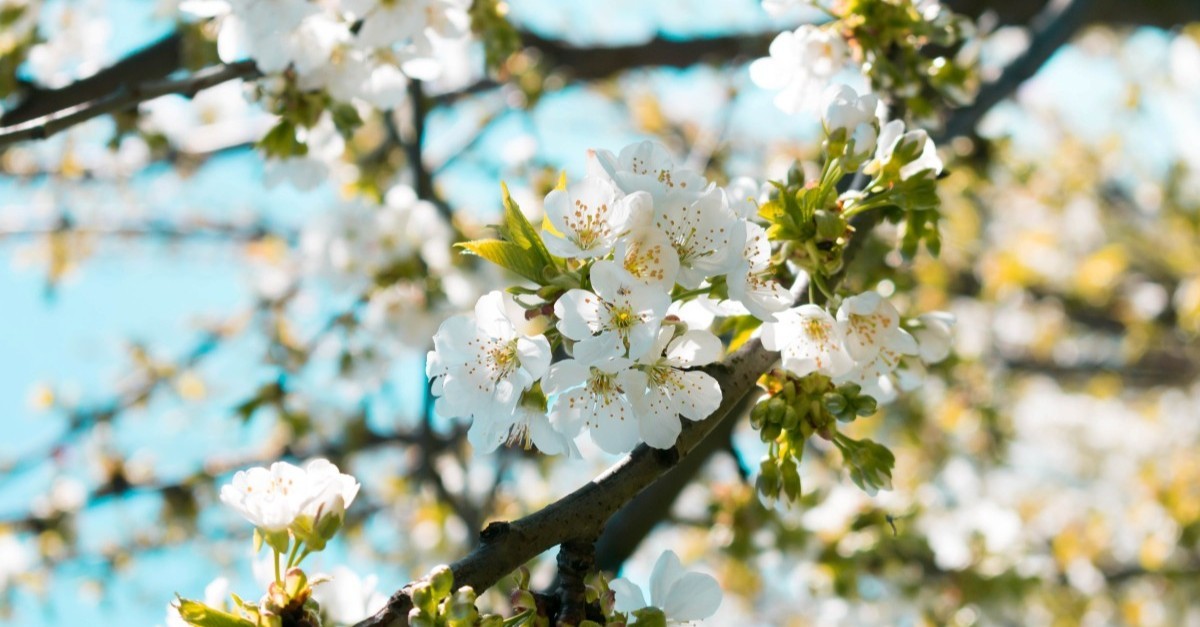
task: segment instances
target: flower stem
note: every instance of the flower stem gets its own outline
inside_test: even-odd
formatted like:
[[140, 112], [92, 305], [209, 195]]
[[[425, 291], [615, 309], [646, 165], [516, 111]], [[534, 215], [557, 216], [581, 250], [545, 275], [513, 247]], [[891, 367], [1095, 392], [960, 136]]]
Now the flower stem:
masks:
[[503, 625], [505, 627], [510, 627], [524, 623], [527, 618], [532, 617], [533, 609], [526, 609], [526, 610], [504, 620]]
[[276, 548], [272, 548], [273, 554], [274, 571], [275, 579], [276, 583], [282, 585], [282, 580], [280, 568], [280, 563], [279, 559], [281, 554]]
[[294, 564], [298, 563], [296, 559], [297, 554], [300, 548], [301, 542], [297, 541], [293, 546], [287, 561], [287, 568], [290, 569]]

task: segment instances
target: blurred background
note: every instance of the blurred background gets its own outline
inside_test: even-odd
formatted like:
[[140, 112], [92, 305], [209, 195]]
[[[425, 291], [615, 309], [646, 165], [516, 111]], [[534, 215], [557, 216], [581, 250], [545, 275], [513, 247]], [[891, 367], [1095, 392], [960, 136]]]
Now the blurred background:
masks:
[[[506, 8], [526, 47], [507, 62], [513, 81], [500, 86], [483, 76], [478, 45], [447, 52], [447, 72], [424, 85], [423, 112], [406, 104], [332, 149], [344, 159], [297, 164], [267, 163], [251, 144], [272, 122], [239, 82], [143, 103], [139, 113], [98, 118], [43, 141], [0, 146], [0, 623], [15, 625], [158, 625], [175, 593], [196, 596], [217, 575], [251, 591], [255, 575], [244, 523], [216, 504], [215, 491], [238, 468], [285, 458], [329, 457], [364, 482], [349, 534], [316, 562], [376, 577], [382, 594], [468, 550], [483, 523], [530, 513], [591, 479], [612, 460], [590, 450], [585, 460], [544, 459], [517, 449], [477, 457], [463, 441], [464, 426], [430, 416], [422, 365], [433, 329], [496, 281], [484, 269], [460, 263], [439, 278], [445, 298], [425, 303], [426, 284], [410, 279], [371, 295], [337, 251], [382, 245], [385, 255], [411, 254], [411, 246], [372, 239], [354, 194], [383, 197], [397, 181], [437, 193], [461, 233], [477, 233], [498, 216], [500, 180], [533, 216], [561, 171], [581, 176], [588, 148], [614, 150], [649, 137], [714, 180], [782, 178], [792, 163], [819, 157], [819, 118], [779, 112], [746, 71], [778, 31], [821, 17], [811, 10], [771, 19], [754, 0], [588, 1], [510, 0]], [[851, 284], [888, 291], [911, 311], [948, 310], [957, 316], [955, 355], [932, 370], [927, 384], [854, 427], [896, 451], [895, 490], [868, 498], [833, 464], [812, 455], [801, 468], [807, 495], [800, 507], [765, 508], [753, 493], [761, 445], [746, 421], [705, 462], [661, 519], [637, 520], [639, 545], [614, 548], [608, 565], [643, 581], [659, 552], [668, 547], [717, 575], [728, 595], [712, 625], [985, 624], [1200, 625], [1200, 139], [1200, 6], [1193, 2], [1091, 1], [1030, 75], [958, 137], [939, 146], [950, 174], [941, 182], [944, 242], [940, 259], [919, 256], [909, 272], [886, 231], [858, 257]], [[24, 83], [59, 88], [195, 30], [168, 0], [46, 0], [32, 25], [41, 36], [15, 72]], [[978, 20], [978, 35], [960, 54], [974, 55], [984, 84], [1028, 51], [1042, 2], [945, 2]], [[420, 182], [405, 167], [414, 144], [430, 177]], [[552, 556], [535, 569], [535, 582], [552, 578]], [[0, 106], [11, 117], [21, 98], [11, 94]], [[0, 11], [27, 2], [0, 0]]]

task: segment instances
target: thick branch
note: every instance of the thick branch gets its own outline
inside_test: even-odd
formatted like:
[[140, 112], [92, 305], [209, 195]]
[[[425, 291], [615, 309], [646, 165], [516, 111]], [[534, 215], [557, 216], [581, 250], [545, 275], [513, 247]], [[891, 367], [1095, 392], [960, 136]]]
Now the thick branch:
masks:
[[[764, 349], [758, 341], [751, 341], [719, 365], [706, 369], [719, 382], [724, 396], [720, 408], [707, 420], [686, 424], [674, 448], [663, 451], [642, 445], [595, 480], [533, 514], [509, 523], [492, 523], [482, 532], [480, 546], [451, 566], [457, 586], [471, 586], [478, 591], [489, 588], [518, 566], [566, 540], [591, 537], [599, 533], [609, 518], [627, 502], [692, 452], [725, 420], [734, 414], [733, 410], [755, 387], [755, 382], [774, 362], [778, 355]], [[358, 627], [406, 626], [406, 616], [412, 605], [405, 588], [394, 594], [383, 611], [360, 623]]]

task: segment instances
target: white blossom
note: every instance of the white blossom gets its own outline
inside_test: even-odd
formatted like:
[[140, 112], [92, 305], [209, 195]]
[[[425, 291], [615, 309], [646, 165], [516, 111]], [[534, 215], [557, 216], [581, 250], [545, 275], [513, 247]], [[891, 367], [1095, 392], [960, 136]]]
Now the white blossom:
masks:
[[577, 358], [593, 361], [606, 354], [611, 346], [618, 346], [621, 353], [632, 359], [638, 359], [651, 348], [670, 303], [670, 298], [664, 291], [645, 285], [612, 261], [600, 261], [593, 265], [591, 272], [592, 291], [573, 289], [565, 293], [554, 305], [554, 312], [558, 320], [557, 327], [564, 336], [576, 342], [574, 353]]
[[374, 574], [363, 578], [352, 570], [343, 566], [338, 566], [330, 573], [331, 579], [313, 588], [313, 597], [320, 607], [321, 614], [326, 620], [335, 625], [353, 625], [371, 616], [386, 605], [387, 596], [377, 589], [378, 579]]
[[848, 51], [845, 43], [836, 31], [806, 23], [795, 30], [782, 32], [773, 40], [769, 48], [769, 56], [755, 61], [750, 66], [751, 79], [760, 87], [770, 90], [781, 90], [776, 96], [774, 102], [784, 112], [792, 114], [802, 111], [816, 111], [820, 104], [821, 95], [833, 77], [844, 68], [848, 60]]
[[904, 122], [900, 120], [894, 120], [884, 125], [880, 132], [874, 158], [864, 168], [865, 173], [874, 174], [890, 166], [899, 166], [899, 175], [901, 180], [906, 180], [922, 172], [931, 172], [935, 177], [942, 171], [943, 165], [932, 140], [924, 130], [918, 129], [906, 132]]
[[722, 343], [714, 334], [704, 330], [691, 330], [676, 338], [671, 328], [667, 327], [660, 330], [655, 346], [636, 366], [646, 375], [646, 385], [643, 389], [629, 388], [625, 390], [636, 411], [641, 439], [650, 446], [663, 449], [673, 446], [681, 431], [680, 416], [693, 421], [703, 420], [712, 414], [720, 405], [722, 398], [720, 386], [712, 376], [704, 372], [689, 369], [710, 364], [718, 360], [722, 352]]
[[917, 345], [915, 339], [906, 331], [899, 326], [899, 314], [893, 305], [878, 292], [869, 291], [846, 298], [838, 309], [837, 319], [843, 330], [846, 348], [852, 357], [859, 362], [869, 361], [882, 351], [889, 351], [899, 354], [917, 354]]
[[649, 140], [624, 147], [618, 155], [605, 150], [593, 151], [589, 160], [589, 168], [593, 175], [609, 177], [625, 194], [643, 190], [651, 195], [656, 208], [669, 196], [690, 195], [694, 198], [708, 189], [708, 183], [700, 173], [684, 168], [676, 168], [668, 151], [661, 145]]
[[649, 196], [643, 193], [623, 195], [606, 179], [590, 176], [564, 190], [556, 188], [546, 196], [544, 206], [546, 215], [554, 230], [543, 230], [543, 238], [549, 251], [557, 256], [572, 258], [587, 258], [602, 257], [610, 252], [617, 239], [630, 225], [631, 216], [636, 213], [649, 211]]
[[745, 243], [742, 254], [737, 259], [734, 267], [727, 276], [727, 284], [730, 298], [739, 303], [753, 315], [766, 322], [775, 320], [775, 314], [788, 308], [792, 302], [792, 295], [786, 288], [771, 276], [771, 248], [766, 231], [762, 226], [751, 222], [742, 222], [738, 227], [745, 230]]
[[738, 258], [734, 251], [742, 249], [745, 232], [736, 228], [739, 220], [730, 209], [723, 192], [716, 188], [711, 188], [698, 196], [675, 194], [667, 196], [661, 204], [656, 204], [654, 215], [654, 225], [668, 237], [676, 251], [679, 261], [680, 269], [677, 282], [690, 290], [696, 288], [708, 277], [726, 273], [732, 260]]
[[592, 440], [604, 451], [614, 454], [622, 454], [630, 451], [638, 444], [640, 435], [638, 422], [627, 390], [643, 390], [647, 384], [645, 374], [629, 368], [632, 361], [615, 355], [621, 350], [614, 342], [606, 353], [591, 354], [561, 361], [551, 366], [543, 382], [543, 389], [551, 400], [549, 419], [555, 430], [572, 438], [586, 428]]
[[310, 516], [315, 519], [328, 515], [341, 516], [354, 500], [360, 489], [360, 484], [353, 476], [340, 472], [337, 466], [325, 459], [315, 459], [306, 463], [304, 467], [309, 494], [299, 513], [304, 516]]
[[619, 239], [614, 250], [614, 257], [624, 269], [637, 279], [650, 286], [668, 292], [674, 287], [679, 271], [679, 260], [678, 255], [670, 239], [660, 230], [652, 226], [646, 226], [638, 229]]
[[849, 142], [845, 156], [857, 165], [874, 154], [879, 132], [878, 111], [880, 104], [878, 97], [872, 94], [858, 95], [854, 89], [846, 85], [835, 85], [825, 91], [823, 107], [824, 111], [822, 122], [826, 133], [831, 136], [838, 135], [843, 142]]
[[938, 311], [920, 315], [916, 318], [920, 326], [913, 330], [913, 334], [918, 345], [921, 360], [928, 364], [938, 363], [948, 357], [952, 348], [954, 326], [956, 321], [955, 316], [947, 312]]
[[806, 304], [776, 314], [776, 321], [763, 323], [761, 334], [763, 344], [768, 350], [781, 351], [782, 366], [799, 378], [815, 372], [833, 377], [845, 374], [854, 366], [854, 361], [847, 351], [841, 328], [835, 319], [822, 307], [812, 304]]
[[715, 614], [723, 599], [723, 594], [715, 578], [702, 572], [685, 572], [677, 555], [672, 551], [666, 551], [659, 558], [652, 572], [649, 583], [650, 598], [648, 603], [641, 588], [624, 578], [615, 579], [608, 585], [615, 595], [615, 610], [622, 612], [632, 612], [647, 607], [656, 607], [662, 610], [669, 624], [678, 624], [705, 619]]
[[304, 470], [287, 462], [275, 462], [269, 468], [257, 467], [237, 472], [230, 483], [222, 487], [219, 499], [264, 532], [276, 532], [285, 530], [293, 523], [310, 497], [310, 487]]
[[494, 428], [490, 423], [497, 420], [510, 420], [523, 393], [546, 372], [550, 359], [550, 345], [542, 335], [527, 336], [521, 332], [527, 325], [520, 308], [500, 291], [493, 291], [480, 298], [475, 307], [474, 316], [460, 315], [447, 319], [440, 327], [434, 337], [434, 350], [428, 354], [426, 370], [438, 398], [435, 405], [437, 413], [446, 417], [474, 417], [472, 431], [485, 432]]

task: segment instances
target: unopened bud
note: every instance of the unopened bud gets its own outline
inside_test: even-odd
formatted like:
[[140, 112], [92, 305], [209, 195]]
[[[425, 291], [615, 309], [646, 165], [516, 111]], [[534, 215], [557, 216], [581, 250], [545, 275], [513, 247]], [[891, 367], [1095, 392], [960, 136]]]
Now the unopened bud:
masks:
[[774, 396], [768, 403], [767, 423], [775, 425], [782, 423], [787, 406], [783, 399]]
[[782, 487], [789, 500], [794, 501], [798, 500], [801, 495], [801, 479], [798, 470], [797, 464], [793, 461], [789, 460], [781, 465], [781, 469]]
[[785, 410], [783, 419], [781, 425], [784, 429], [790, 432], [796, 429], [800, 421], [800, 417], [799, 413], [794, 406], [788, 405]]
[[454, 575], [448, 566], [444, 565], [438, 565], [430, 572], [429, 579], [432, 594], [435, 601], [440, 601], [450, 594], [452, 590], [454, 579]]
[[855, 402], [855, 413], [859, 416], [865, 417], [870, 416], [876, 413], [878, 406], [878, 404], [875, 398], [868, 396], [859, 396]]

